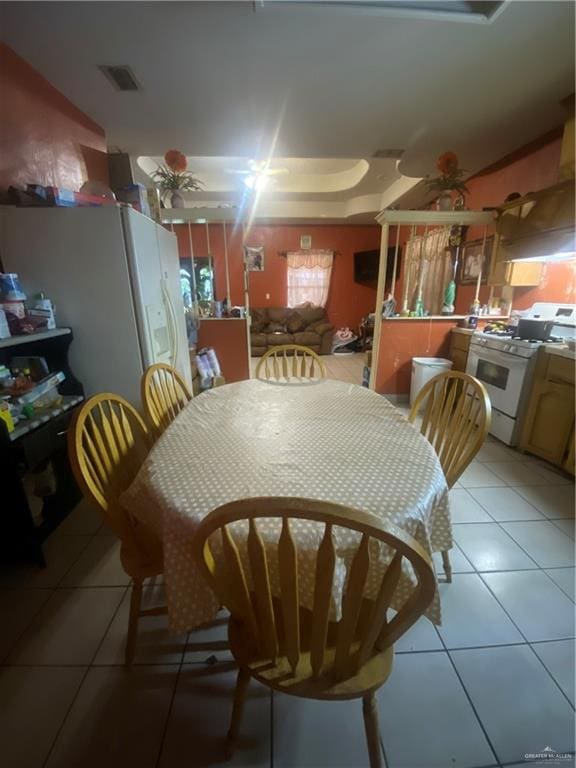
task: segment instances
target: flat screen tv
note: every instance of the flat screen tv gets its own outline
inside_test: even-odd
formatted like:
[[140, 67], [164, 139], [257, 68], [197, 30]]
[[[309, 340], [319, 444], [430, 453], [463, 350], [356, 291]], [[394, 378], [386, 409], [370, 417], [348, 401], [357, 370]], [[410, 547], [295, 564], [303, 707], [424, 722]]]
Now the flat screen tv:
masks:
[[[354, 253], [354, 281], [358, 283], [371, 286], [376, 287], [378, 278], [380, 255], [380, 250], [368, 250]], [[394, 261], [395, 246], [388, 247], [388, 254], [386, 274], [386, 288], [390, 288], [391, 284]], [[398, 249], [398, 256], [397, 279], [399, 275], [399, 268], [401, 257], [401, 249]]]

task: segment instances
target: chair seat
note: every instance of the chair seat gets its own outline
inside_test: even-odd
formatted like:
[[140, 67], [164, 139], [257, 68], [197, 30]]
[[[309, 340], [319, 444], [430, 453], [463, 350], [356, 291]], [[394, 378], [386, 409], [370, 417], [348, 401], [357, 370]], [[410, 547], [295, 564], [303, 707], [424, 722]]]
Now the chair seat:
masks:
[[[328, 642], [325, 655], [325, 671], [317, 678], [313, 676], [310, 658], [310, 651], [302, 651], [295, 675], [286, 656], [280, 654], [274, 663], [269, 659], [260, 657], [256, 659], [248, 651], [246, 638], [242, 625], [230, 618], [228, 632], [231, 651], [239, 666], [246, 669], [250, 675], [263, 684], [287, 694], [308, 698], [341, 700], [363, 697], [368, 691], [377, 689], [385, 682], [391, 673], [394, 653], [393, 646], [372, 656], [362, 667], [357, 674], [342, 681], [337, 679], [331, 668], [335, 653], [335, 647]], [[301, 614], [301, 632], [303, 637], [309, 636], [311, 621], [309, 611]], [[280, 647], [284, 643], [280, 637]]]

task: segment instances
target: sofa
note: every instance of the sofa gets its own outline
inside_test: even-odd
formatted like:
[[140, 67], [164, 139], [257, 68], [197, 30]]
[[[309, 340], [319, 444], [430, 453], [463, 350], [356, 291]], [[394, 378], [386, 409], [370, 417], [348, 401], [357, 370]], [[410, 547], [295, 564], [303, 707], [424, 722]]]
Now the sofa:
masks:
[[282, 308], [250, 308], [251, 320], [250, 330], [251, 352], [252, 356], [261, 356], [272, 347], [287, 344], [299, 344], [310, 348], [318, 354], [322, 355], [331, 353], [334, 328], [328, 321], [325, 309], [318, 307]]

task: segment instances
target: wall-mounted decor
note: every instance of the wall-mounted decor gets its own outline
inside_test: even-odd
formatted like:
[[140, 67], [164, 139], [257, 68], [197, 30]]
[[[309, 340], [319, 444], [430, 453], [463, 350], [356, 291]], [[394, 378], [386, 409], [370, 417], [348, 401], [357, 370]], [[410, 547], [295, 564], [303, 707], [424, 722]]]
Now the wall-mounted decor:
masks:
[[480, 239], [464, 243], [460, 262], [459, 279], [459, 284], [474, 284], [478, 282], [478, 278], [481, 272], [481, 283], [486, 285], [488, 276], [490, 263], [490, 259], [493, 247], [494, 237], [490, 236], [484, 241]]
[[300, 248], [304, 250], [308, 250], [312, 248], [312, 239], [311, 235], [301, 235], [300, 240]]
[[248, 271], [264, 271], [264, 246], [244, 246], [244, 262]]

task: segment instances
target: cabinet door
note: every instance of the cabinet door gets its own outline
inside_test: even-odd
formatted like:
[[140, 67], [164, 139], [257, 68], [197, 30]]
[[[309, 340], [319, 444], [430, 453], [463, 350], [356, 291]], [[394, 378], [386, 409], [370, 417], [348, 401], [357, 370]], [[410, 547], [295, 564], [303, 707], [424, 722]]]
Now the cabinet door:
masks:
[[564, 464], [568, 443], [574, 424], [574, 388], [567, 384], [555, 383], [546, 380], [536, 383], [532, 395], [527, 421], [527, 426], [524, 435], [523, 446], [529, 451], [559, 466]]
[[451, 352], [451, 358], [453, 362], [452, 370], [464, 372], [466, 371], [466, 367], [468, 355], [468, 351], [464, 351], [460, 349], [453, 348]]
[[538, 286], [542, 275], [542, 264], [528, 262], [524, 263], [520, 262], [512, 262], [507, 264], [506, 270], [505, 281], [507, 285], [519, 287], [522, 286]]

